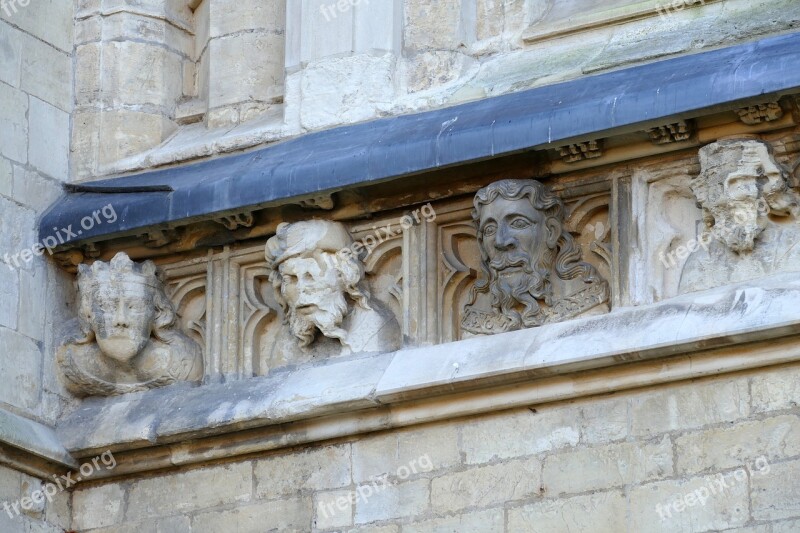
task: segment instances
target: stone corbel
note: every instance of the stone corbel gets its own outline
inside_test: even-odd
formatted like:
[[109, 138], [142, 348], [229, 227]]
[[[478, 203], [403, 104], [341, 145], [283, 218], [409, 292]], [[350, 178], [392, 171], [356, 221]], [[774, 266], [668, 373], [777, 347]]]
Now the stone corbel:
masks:
[[559, 148], [559, 154], [565, 163], [575, 163], [580, 161], [602, 157], [603, 153], [601, 140], [588, 141], [588, 142], [572, 144], [565, 146]]
[[253, 226], [255, 220], [252, 212], [245, 212], [219, 218], [214, 220], [218, 223], [221, 224], [231, 231], [241, 228], [249, 228]]
[[778, 120], [783, 117], [784, 112], [778, 102], [767, 102], [769, 103], [759, 104], [742, 108], [736, 110], [741, 122], [747, 125], [756, 125], [766, 122], [770, 122]]
[[695, 129], [692, 121], [681, 121], [653, 128], [646, 130], [652, 143], [656, 145], [660, 145], [667, 144], [689, 140], [694, 133]]
[[334, 208], [335, 204], [332, 195], [320, 195], [314, 197], [303, 200], [299, 202], [300, 206], [308, 209], [331, 210]]

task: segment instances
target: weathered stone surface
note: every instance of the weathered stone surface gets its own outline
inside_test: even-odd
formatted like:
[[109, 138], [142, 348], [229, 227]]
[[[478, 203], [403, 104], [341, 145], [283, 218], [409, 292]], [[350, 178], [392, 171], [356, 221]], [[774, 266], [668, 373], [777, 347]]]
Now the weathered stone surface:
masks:
[[[29, 135], [38, 141], [29, 147], [29, 162], [43, 173], [58, 180], [67, 181], [69, 174], [69, 163], [70, 121], [69, 114], [51, 105], [36, 98], [31, 98], [29, 112]], [[43, 210], [46, 204], [37, 208]]]
[[0, 410], [0, 442], [22, 450], [26, 450], [50, 461], [69, 467], [77, 467], [77, 463], [63, 446], [52, 429], [39, 423], [1, 409]]
[[[574, 421], [564, 417], [564, 410], [554, 409], [533, 413], [524, 409], [505, 416], [491, 416], [469, 421], [462, 429], [461, 451], [465, 454], [465, 462], [469, 464], [481, 464], [496, 459], [503, 459], [536, 454], [561, 448], [577, 445], [580, 437], [579, 429]], [[516, 438], [511, 436], [525, 436], [525, 438]], [[503, 444], [498, 446], [498, 441]]]
[[663, 481], [634, 488], [630, 493], [631, 527], [634, 531], [686, 531], [698, 532], [715, 531], [744, 525], [748, 520], [748, 489], [747, 476], [737, 478], [729, 473], [676, 481]]
[[776, 520], [800, 517], [800, 461], [796, 460], [784, 463], [771, 465], [769, 475], [753, 476], [751, 483], [752, 489], [752, 515], [757, 520]]
[[626, 504], [624, 494], [617, 492], [606, 492], [560, 500], [549, 500], [508, 510], [508, 531], [594, 531], [600, 533], [612, 533], [626, 530]]
[[356, 524], [366, 524], [372, 522], [419, 515], [423, 513], [428, 509], [430, 496], [429, 479], [420, 480], [388, 486], [380, 490], [376, 490], [373, 496], [368, 499], [356, 500], [354, 519]]
[[[578, 493], [596, 490], [640, 484], [655, 479], [667, 477], [673, 474], [672, 441], [665, 437], [657, 444], [623, 443], [556, 453], [545, 458], [542, 477], [545, 490], [549, 496]], [[576, 471], [576, 464], [581, 466]]]
[[[153, 262], [134, 263], [125, 253], [120, 252], [108, 263], [97, 261], [90, 266], [80, 264], [77, 281], [79, 305], [78, 318], [71, 323], [57, 354], [58, 363], [68, 389], [77, 396], [105, 396], [129, 393], [161, 387], [179, 381], [199, 381], [203, 375], [203, 363], [201, 347], [180, 330], [177, 321], [177, 310], [166, 295], [161, 274]], [[119, 218], [110, 203], [111, 209], [101, 211], [106, 223], [113, 223]], [[102, 221], [98, 212], [96, 220]]]
[[787, 409], [793, 409], [800, 405], [800, 366], [791, 366], [773, 370], [767, 370], [760, 374], [753, 377], [751, 389], [753, 412], [762, 413]]
[[22, 36], [19, 31], [8, 24], [0, 21], [0, 48], [3, 52], [0, 56], [0, 81], [1, 81], [13, 87], [19, 87], [21, 71], [22, 45], [23, 41]]
[[125, 491], [118, 485], [110, 484], [87, 490], [79, 490], [74, 493], [73, 501], [74, 517], [74, 526], [79, 530], [99, 528], [123, 523]]
[[140, 480], [133, 483], [128, 491], [128, 499], [125, 520], [134, 520], [139, 517], [155, 517], [186, 513], [190, 511], [228, 504], [241, 504], [251, 501], [253, 481], [251, 462], [241, 463], [203, 468], [182, 473], [173, 474]]
[[541, 473], [542, 464], [537, 458], [514, 461], [496, 465], [476, 467], [467, 470], [433, 478], [431, 482], [431, 504], [434, 512], [441, 513], [459, 512], [469, 508], [485, 508], [519, 500], [531, 500], [542, 492]]
[[311, 530], [312, 516], [311, 500], [304, 498], [295, 498], [286, 500], [272, 501], [239, 507], [235, 509], [195, 515], [192, 520], [192, 533], [217, 533], [223, 531], [235, 531], [239, 533], [261, 533], [265, 531], [275, 531], [297, 533], [302, 533]]
[[41, 41], [26, 35], [23, 40], [20, 88], [26, 92], [65, 111], [70, 111], [72, 107], [72, 63], [69, 55], [57, 50]]
[[338, 446], [315, 448], [305, 452], [286, 455], [279, 455], [256, 461], [254, 468], [256, 496], [261, 499], [275, 499], [296, 494], [301, 491], [334, 489], [350, 485], [351, 481], [350, 464], [350, 444]]
[[467, 21], [462, 19], [462, 6], [463, 0], [456, 0], [449, 2], [430, 2], [423, 0], [405, 0], [405, 21], [404, 46], [407, 51], [414, 51], [430, 49], [447, 49], [454, 50], [468, 45], [466, 31]]
[[5, 84], [0, 84], [0, 155], [21, 163], [27, 162], [27, 150], [28, 128], [27, 118], [28, 106], [28, 98], [26, 94]]
[[403, 529], [404, 533], [443, 533], [447, 532], [470, 533], [501, 533], [505, 532], [503, 509], [493, 509], [491, 510], [460, 514], [452, 517], [440, 518], [404, 525]]
[[34, 341], [16, 332], [0, 327], [0, 345], [3, 349], [5, 355], [0, 359], [0, 375], [4, 376], [4, 386], [0, 388], [0, 401], [20, 408], [33, 410], [38, 406], [41, 389], [40, 376], [42, 361], [42, 355], [39, 348]]
[[[752, 470], [762, 470], [768, 468], [767, 464], [789, 457], [800, 455], [800, 418], [788, 415], [757, 421], [740, 423], [733, 427], [711, 429], [706, 431], [687, 434], [676, 439], [677, 470], [681, 473], [693, 473], [715, 469], [720, 470], [745, 466]], [[751, 472], [751, 477], [757, 477], [755, 473]]]
[[745, 418], [749, 415], [749, 395], [747, 383], [732, 380], [727, 382], [716, 382], [708, 384], [691, 384], [656, 392], [650, 395], [633, 399], [631, 409], [631, 426], [633, 435], [647, 437], [670, 431], [681, 430], [725, 422], [730, 422]]
[[359, 497], [357, 492], [349, 490], [340, 491], [324, 492], [316, 494], [315, 517], [315, 524], [318, 529], [326, 529], [338, 527], [347, 527], [353, 525], [353, 509], [355, 501]]
[[372, 436], [353, 443], [353, 478], [356, 483], [365, 482], [383, 475], [397, 476], [400, 468], [413, 469], [413, 473], [432, 471], [454, 466], [460, 463], [460, 455], [458, 445], [458, 431], [454, 424], [438, 426], [430, 426], [422, 429], [402, 430], [389, 433], [384, 435]]

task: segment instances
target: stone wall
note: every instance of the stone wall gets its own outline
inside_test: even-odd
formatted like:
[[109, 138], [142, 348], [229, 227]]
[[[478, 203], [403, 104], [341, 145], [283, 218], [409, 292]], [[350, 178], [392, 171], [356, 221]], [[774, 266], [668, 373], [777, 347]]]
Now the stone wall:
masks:
[[[38, 241], [36, 219], [61, 193], [61, 184], [69, 179], [71, 112], [73, 108], [72, 74], [73, 40], [73, 8], [70, 1], [45, 1], [41, 2], [4, 2], [0, 11], [0, 376], [0, 408], [51, 426], [68, 404], [66, 392], [56, 377], [54, 361], [54, 339], [71, 297], [71, 280], [32, 246]], [[69, 493], [61, 493], [51, 502], [32, 505], [22, 511], [21, 500], [42, 486], [36, 478], [0, 465], [0, 501], [18, 505], [17, 509], [0, 509], [0, 530], [57, 533], [69, 528]], [[5, 440], [8, 430], [5, 417], [0, 429]], [[0, 462], [7, 465], [9, 457], [3, 448]]]
[[242, 461], [80, 488], [74, 495], [74, 528], [95, 533], [129, 531], [210, 532], [234, 530], [240, 533], [274, 531], [355, 532], [458, 532], [583, 531], [689, 532], [788, 533], [800, 528], [800, 421], [797, 403], [800, 367], [796, 364], [771, 370], [689, 382], [557, 404], [542, 405], [282, 451]]

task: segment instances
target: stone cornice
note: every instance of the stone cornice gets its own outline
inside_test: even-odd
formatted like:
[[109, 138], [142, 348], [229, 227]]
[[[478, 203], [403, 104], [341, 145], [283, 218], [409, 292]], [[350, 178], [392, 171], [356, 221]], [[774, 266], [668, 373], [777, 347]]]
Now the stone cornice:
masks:
[[60, 442], [53, 429], [31, 420], [0, 409], [0, 463], [20, 471], [39, 477], [48, 477], [52, 474], [61, 472], [78, 466], [78, 464]]
[[647, 306], [619, 309], [609, 314], [488, 337], [479, 337], [448, 344], [331, 362], [261, 378], [197, 387], [180, 385], [128, 396], [89, 401], [59, 424], [58, 435], [75, 456], [85, 458], [106, 450], [113, 450], [120, 466], [103, 475], [115, 476], [217, 460], [374, 431], [500, 410], [725, 373], [800, 360], [800, 341], [796, 336], [800, 328], [800, 276], [784, 275], [750, 283], [691, 294]]

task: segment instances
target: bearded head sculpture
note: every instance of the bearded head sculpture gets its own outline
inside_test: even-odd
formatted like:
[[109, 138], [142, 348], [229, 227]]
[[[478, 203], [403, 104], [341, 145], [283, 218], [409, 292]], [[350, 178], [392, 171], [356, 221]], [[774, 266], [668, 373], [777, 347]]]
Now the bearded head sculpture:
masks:
[[[462, 324], [463, 329], [475, 333], [492, 333], [541, 325], [552, 320], [559, 312], [554, 309], [562, 297], [559, 280], [580, 279], [587, 283], [604, 283], [592, 265], [581, 261], [581, 251], [570, 234], [564, 229], [565, 207], [558, 197], [537, 181], [508, 179], [496, 182], [478, 191], [474, 200], [473, 219], [477, 227], [477, 238], [480, 251], [483, 276], [473, 287]], [[482, 313], [475, 308], [480, 295], [489, 295], [490, 309]]]
[[267, 241], [266, 254], [267, 264], [277, 300], [284, 312], [284, 319], [302, 347], [310, 346], [320, 331], [325, 337], [336, 339], [344, 343], [349, 333], [341, 327], [343, 320], [350, 310], [349, 298], [357, 309], [370, 310], [369, 293], [361, 284], [365, 274], [363, 263], [349, 251], [354, 241], [342, 223], [320, 220], [313, 220], [293, 223], [283, 223], [278, 226], [276, 235]]
[[730, 140], [713, 143], [700, 149], [701, 174], [691, 182], [691, 187], [702, 210], [705, 224], [712, 234], [735, 253], [752, 252], [756, 240], [767, 226], [769, 214], [784, 216], [797, 213], [798, 207], [796, 195], [789, 189], [786, 179], [786, 173], [773, 159], [766, 144], [755, 140]]

